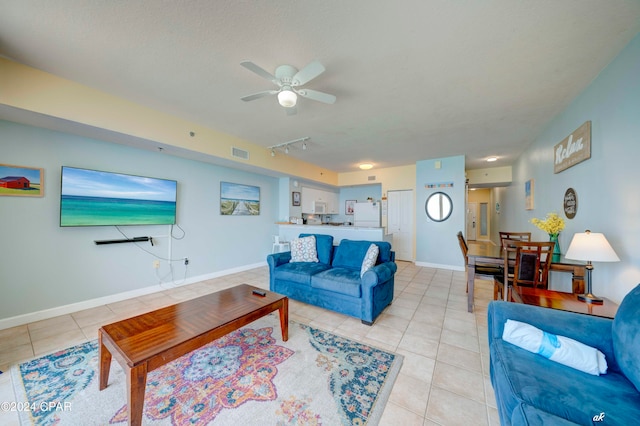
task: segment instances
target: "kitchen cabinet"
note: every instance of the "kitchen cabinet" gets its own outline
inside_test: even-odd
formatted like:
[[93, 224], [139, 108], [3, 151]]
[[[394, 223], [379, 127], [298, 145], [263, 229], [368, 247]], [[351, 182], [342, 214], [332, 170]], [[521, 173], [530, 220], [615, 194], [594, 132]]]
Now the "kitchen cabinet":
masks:
[[302, 213], [311, 214], [317, 214], [316, 209], [316, 202], [324, 203], [326, 209], [322, 214], [335, 214], [339, 213], [339, 197], [337, 193], [313, 188], [302, 187], [301, 194]]

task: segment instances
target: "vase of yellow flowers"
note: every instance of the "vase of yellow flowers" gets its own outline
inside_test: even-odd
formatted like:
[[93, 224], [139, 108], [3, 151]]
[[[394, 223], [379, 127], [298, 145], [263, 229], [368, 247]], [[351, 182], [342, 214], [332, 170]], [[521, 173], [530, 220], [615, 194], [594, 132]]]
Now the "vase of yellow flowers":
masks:
[[565, 220], [556, 213], [548, 213], [545, 219], [543, 220], [535, 218], [531, 219], [531, 223], [540, 229], [548, 233], [550, 241], [555, 242], [554, 250], [553, 254], [554, 258], [559, 258], [561, 255], [561, 251], [558, 239], [559, 233], [563, 230], [565, 226]]

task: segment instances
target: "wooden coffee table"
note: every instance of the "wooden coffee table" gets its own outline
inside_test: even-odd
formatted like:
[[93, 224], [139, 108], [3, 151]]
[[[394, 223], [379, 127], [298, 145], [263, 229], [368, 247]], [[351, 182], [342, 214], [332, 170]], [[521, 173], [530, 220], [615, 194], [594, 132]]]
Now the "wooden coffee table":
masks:
[[[238, 286], [166, 307], [104, 326], [99, 329], [99, 353], [100, 359], [99, 390], [107, 388], [112, 356], [116, 359], [125, 371], [127, 381], [128, 425], [140, 425], [142, 421], [145, 389], [147, 373], [250, 323], [278, 309], [283, 341], [288, 341], [288, 297], [244, 284]], [[266, 293], [264, 297], [252, 294], [252, 290], [260, 290]]]
[[524, 287], [519, 287], [517, 291], [513, 291], [512, 297], [516, 302], [545, 307], [555, 309], [609, 318], [614, 318], [619, 305], [609, 299], [603, 298], [603, 304], [592, 304], [579, 301], [576, 294], [542, 289], [536, 289]]

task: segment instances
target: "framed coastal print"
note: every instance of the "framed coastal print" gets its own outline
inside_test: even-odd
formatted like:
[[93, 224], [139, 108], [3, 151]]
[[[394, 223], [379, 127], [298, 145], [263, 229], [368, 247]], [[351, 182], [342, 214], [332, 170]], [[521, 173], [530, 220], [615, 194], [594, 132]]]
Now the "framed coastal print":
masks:
[[300, 206], [301, 204], [301, 193], [299, 192], [292, 192], [292, 206]]
[[525, 182], [525, 206], [526, 210], [533, 210], [534, 208], [534, 181], [535, 180], [531, 179]]
[[0, 196], [44, 197], [44, 172], [42, 168], [37, 168], [22, 166], [4, 164], [0, 164]]
[[241, 184], [225, 182], [220, 182], [220, 215], [260, 215], [260, 188], [256, 186], [245, 185]]

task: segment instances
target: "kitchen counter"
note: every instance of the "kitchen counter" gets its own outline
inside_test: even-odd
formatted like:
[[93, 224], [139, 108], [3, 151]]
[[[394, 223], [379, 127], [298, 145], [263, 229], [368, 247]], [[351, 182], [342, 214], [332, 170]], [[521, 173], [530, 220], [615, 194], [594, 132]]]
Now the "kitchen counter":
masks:
[[360, 227], [344, 225], [331, 225], [327, 224], [315, 225], [278, 224], [280, 240], [290, 241], [298, 237], [301, 233], [333, 235], [334, 239], [334, 245], [339, 244], [342, 239], [376, 241], [386, 241], [392, 244], [392, 234], [387, 234], [385, 227]]

